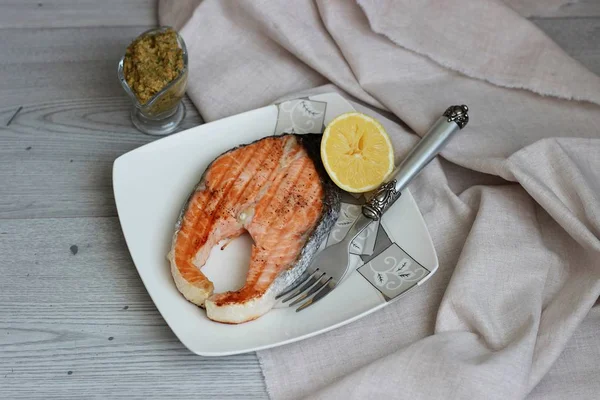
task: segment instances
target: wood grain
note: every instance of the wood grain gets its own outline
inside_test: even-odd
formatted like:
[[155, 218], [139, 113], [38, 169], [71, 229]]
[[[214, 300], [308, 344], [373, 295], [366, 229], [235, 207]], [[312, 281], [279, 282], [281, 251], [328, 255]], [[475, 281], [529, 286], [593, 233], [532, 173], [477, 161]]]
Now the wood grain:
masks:
[[157, 19], [155, 0], [30, 0], [2, 1], [0, 16], [0, 29], [15, 28], [44, 28], [102, 26], [154, 25]]
[[[33, 105], [25, 105], [8, 126], [0, 129], [0, 180], [2, 184], [2, 195], [0, 199], [0, 218], [34, 218], [100, 216], [116, 216], [112, 186], [112, 164], [117, 157], [144, 144], [154, 141], [156, 137], [145, 135], [133, 128], [129, 119], [130, 101], [124, 96], [116, 97], [58, 101]], [[183, 130], [202, 124], [202, 120], [191, 103], [186, 98], [187, 117], [178, 129]], [[10, 107], [0, 110], [0, 122], [8, 121], [17, 109]]]
[[597, 0], [556, 0], [534, 1], [512, 0], [502, 0], [505, 4], [512, 8], [521, 15], [528, 18], [554, 18], [577, 17], [595, 17], [600, 16], [600, 5]]
[[[569, 18], [541, 19], [535, 18], [531, 20], [570, 55], [579, 61], [594, 73], [600, 74], [600, 17], [592, 18]], [[600, 10], [600, 0], [596, 2]]]
[[600, 17], [600, 2], [597, 0], [564, 0], [561, 6], [554, 8], [545, 6], [544, 2], [541, 2], [535, 5], [531, 4], [527, 6], [534, 6], [535, 10], [527, 17], [542, 18], [554, 18], [577, 17], [584, 17], [588, 18], [593, 17]]
[[221, 358], [205, 358], [196, 356], [184, 348], [165, 323], [150, 299], [131, 261], [122, 236], [117, 218], [62, 218], [30, 220], [2, 220], [0, 227], [0, 254], [11, 256], [0, 258], [0, 352], [0, 392], [3, 399], [42, 397], [47, 398], [179, 398], [264, 398], [265, 392], [255, 354]]
[[59, 100], [120, 96], [124, 93], [117, 79], [117, 64], [130, 41], [150, 26], [106, 28], [105, 27], [50, 29], [16, 29], [0, 30], [2, 37], [0, 41], [0, 94], [0, 107], [11, 106]]
[[[2, 11], [0, 15], [0, 29], [15, 28], [41, 28], [106, 26], [139, 26], [156, 24], [157, 19], [156, 0], [100, 0], [13, 0], [1, 2]], [[564, 1], [560, 7], [525, 6], [526, 10], [533, 9], [526, 15], [532, 17], [552, 18], [575, 17], [600, 17], [600, 3], [596, 0], [575, 0], [573, 1]]]

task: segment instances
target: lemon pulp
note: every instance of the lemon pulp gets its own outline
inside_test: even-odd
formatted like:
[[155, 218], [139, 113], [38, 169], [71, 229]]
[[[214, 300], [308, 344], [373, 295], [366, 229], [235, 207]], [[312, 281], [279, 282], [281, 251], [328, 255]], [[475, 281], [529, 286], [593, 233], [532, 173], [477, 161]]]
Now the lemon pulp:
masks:
[[382, 125], [372, 117], [358, 112], [354, 112], [341, 115], [328, 124], [324, 132], [321, 144], [321, 157], [327, 172], [336, 185], [349, 192], [358, 193], [366, 192], [377, 188], [393, 170], [394, 166], [393, 148], [390, 139]]

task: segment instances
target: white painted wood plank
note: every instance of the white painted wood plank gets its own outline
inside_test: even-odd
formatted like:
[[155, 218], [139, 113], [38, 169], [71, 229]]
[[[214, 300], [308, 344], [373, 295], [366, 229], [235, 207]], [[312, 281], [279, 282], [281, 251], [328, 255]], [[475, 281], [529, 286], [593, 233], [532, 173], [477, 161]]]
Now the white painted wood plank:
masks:
[[[157, 24], [157, 8], [155, 0], [50, 0], [5, 0], [0, 3], [0, 29], [13, 28], [85, 27], [92, 26], [120, 26], [153, 25]], [[574, 17], [600, 17], [600, 2], [596, 0], [579, 0], [569, 1], [565, 0], [555, 7], [550, 4], [526, 4], [519, 9], [528, 16], [551, 18]], [[510, 2], [515, 4], [522, 3], [522, 1]]]
[[[12, 117], [9, 127], [0, 128], [0, 180], [2, 187], [0, 198], [0, 218], [33, 218], [99, 216], [116, 216], [112, 186], [112, 165], [116, 157], [158, 138], [142, 134], [133, 127], [129, 118], [130, 102], [125, 96], [116, 97], [61, 101], [24, 106], [15, 117], [16, 108], [11, 107], [0, 110], [0, 124], [4, 125]], [[178, 130], [184, 130], [201, 124], [202, 120], [191, 103], [186, 99], [187, 116]]]
[[0, 29], [15, 28], [79, 27], [94, 26], [116, 26], [153, 25], [157, 23], [156, 0], [5, 0], [0, 3]]
[[[525, 2], [522, 0], [508, 0], [508, 3], [521, 3], [520, 10], [524, 15], [529, 17], [546, 18], [584, 17], [600, 17], [600, 1], [596, 0], [556, 0], [545, 2]], [[551, 6], [556, 3], [558, 6]], [[520, 7], [516, 7], [518, 11]]]
[[117, 79], [117, 64], [131, 40], [148, 27], [115, 27], [105, 28], [26, 29], [0, 30], [2, 37], [0, 41], [0, 107], [36, 103], [44, 101], [118, 96], [124, 93]]
[[266, 397], [256, 356], [251, 354], [219, 358], [198, 357], [185, 349], [168, 327], [152, 303], [130, 259], [116, 218], [65, 218], [33, 220], [0, 220], [0, 254], [9, 255], [0, 258], [0, 389], [0, 399], [125, 398], [141, 398], [156, 399], [241, 398], [260, 399]]
[[[539, 19], [535, 18], [531, 20], [569, 54], [584, 65], [593, 72], [600, 75], [600, 17], [593, 18], [571, 18]], [[600, 7], [600, 0], [597, 1]]]

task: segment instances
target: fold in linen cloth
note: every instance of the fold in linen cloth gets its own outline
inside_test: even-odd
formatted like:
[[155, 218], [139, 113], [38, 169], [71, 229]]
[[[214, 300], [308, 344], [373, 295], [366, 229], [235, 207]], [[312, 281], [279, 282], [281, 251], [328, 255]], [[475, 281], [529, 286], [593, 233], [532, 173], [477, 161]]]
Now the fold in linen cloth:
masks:
[[545, 6], [561, 6], [561, 1], [544, 2], [477, 0], [432, 1], [384, 0], [270, 1], [160, 0], [159, 23], [175, 26], [186, 40], [190, 57], [189, 96], [207, 121], [267, 105], [279, 99], [335, 90], [350, 98], [357, 109], [379, 118], [390, 133], [399, 162], [448, 104], [469, 104], [471, 121], [410, 186], [433, 239], [440, 263], [439, 271], [425, 286], [378, 312], [346, 326], [311, 339], [258, 353], [269, 394], [273, 399], [320, 398], [504, 399], [523, 398], [597, 398], [600, 391], [600, 307], [597, 303], [600, 286], [600, 78], [572, 59], [522, 15]]

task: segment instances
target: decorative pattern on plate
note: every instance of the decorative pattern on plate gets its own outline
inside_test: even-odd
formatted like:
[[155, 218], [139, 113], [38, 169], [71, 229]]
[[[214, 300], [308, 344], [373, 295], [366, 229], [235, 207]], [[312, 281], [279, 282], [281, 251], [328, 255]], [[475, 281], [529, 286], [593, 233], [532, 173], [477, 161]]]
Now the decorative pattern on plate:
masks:
[[305, 99], [295, 99], [278, 104], [279, 109], [277, 122], [275, 130], [275, 135], [286, 133], [294, 133], [298, 134], [311, 133], [322, 133], [324, 130], [324, 122], [327, 103]]
[[365, 264], [358, 268], [359, 273], [384, 295], [387, 301], [394, 299], [416, 285], [421, 280], [431, 272], [423, 267], [394, 242], [389, 247]]
[[[327, 239], [327, 246], [328, 246], [338, 243], [343, 240], [349, 230], [361, 213], [361, 206], [359, 205], [342, 202], [339, 217], [334, 226]], [[363, 231], [351, 244], [351, 249], [349, 253], [359, 255], [369, 255], [373, 254], [379, 222], [374, 222]]]

